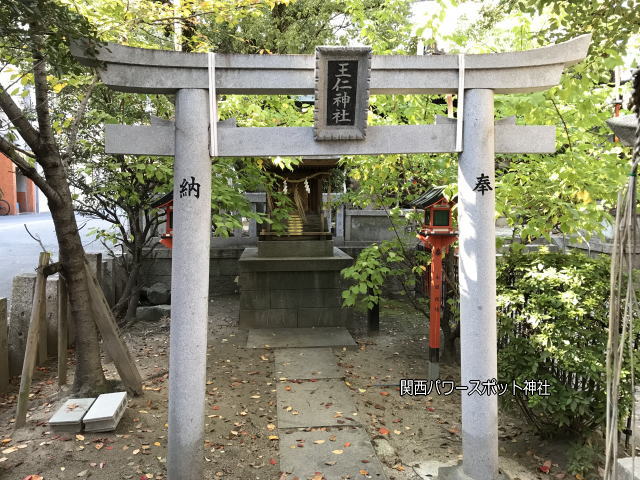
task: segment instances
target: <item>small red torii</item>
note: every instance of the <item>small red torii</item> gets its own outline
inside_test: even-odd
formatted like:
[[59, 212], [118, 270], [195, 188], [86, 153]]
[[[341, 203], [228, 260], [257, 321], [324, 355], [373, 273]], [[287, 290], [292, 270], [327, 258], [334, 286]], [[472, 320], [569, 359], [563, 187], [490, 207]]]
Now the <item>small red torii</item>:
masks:
[[431, 272], [429, 284], [430, 307], [429, 320], [429, 379], [435, 379], [439, 377], [440, 336], [442, 279], [442, 256], [447, 253], [450, 245], [458, 239], [458, 233], [453, 227], [451, 210], [455, 204], [455, 198], [450, 201], [445, 198], [443, 192], [445, 187], [435, 187], [413, 202], [414, 207], [424, 208], [424, 223], [417, 236], [427, 250], [431, 251]]

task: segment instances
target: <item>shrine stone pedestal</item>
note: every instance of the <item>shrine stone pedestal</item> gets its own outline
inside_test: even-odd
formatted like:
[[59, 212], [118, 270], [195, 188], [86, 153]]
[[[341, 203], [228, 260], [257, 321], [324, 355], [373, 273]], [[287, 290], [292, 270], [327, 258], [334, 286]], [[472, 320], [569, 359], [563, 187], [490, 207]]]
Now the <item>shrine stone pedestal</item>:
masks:
[[350, 310], [341, 307], [341, 294], [344, 283], [339, 272], [353, 263], [353, 258], [333, 246], [333, 240], [275, 240], [273, 241], [260, 241], [257, 248], [246, 248], [239, 261], [240, 313], [240, 328], [324, 327], [345, 326], [350, 318]]

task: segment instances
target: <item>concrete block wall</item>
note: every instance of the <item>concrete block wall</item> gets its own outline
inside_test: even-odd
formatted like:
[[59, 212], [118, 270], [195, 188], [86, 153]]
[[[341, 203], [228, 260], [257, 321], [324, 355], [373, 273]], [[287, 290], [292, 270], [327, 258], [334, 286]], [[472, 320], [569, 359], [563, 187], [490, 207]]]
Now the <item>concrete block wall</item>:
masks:
[[8, 332], [9, 360], [9, 368], [11, 377], [12, 376], [21, 374], [32, 307], [36, 275], [32, 273], [17, 275], [13, 280]]
[[[391, 221], [384, 210], [365, 209], [363, 210], [348, 209], [345, 211], [344, 224], [344, 242], [367, 242], [372, 243], [387, 240], [392, 240], [397, 238], [396, 233], [393, 228]], [[405, 232], [401, 227], [397, 226], [397, 234], [407, 241], [413, 241], [415, 238], [415, 231]]]
[[[244, 250], [245, 246], [228, 246], [211, 249], [210, 263], [209, 296], [228, 295], [239, 293], [239, 283], [243, 277], [240, 274], [238, 261]], [[142, 284], [146, 287], [150, 286], [157, 282], [161, 282], [171, 286], [171, 249], [164, 249], [158, 250], [158, 254], [155, 260], [150, 259], [145, 262], [142, 272]], [[362, 250], [371, 244], [371, 242], [349, 242], [352, 244], [339, 247], [345, 253], [355, 259]], [[390, 281], [384, 284], [384, 294], [389, 296], [397, 294], [402, 289], [397, 282]], [[346, 288], [344, 281], [341, 288]]]
[[[13, 280], [10, 313], [4, 327], [2, 322], [3, 308], [7, 308], [7, 299], [0, 299], [0, 377], [3, 368], [7, 367], [10, 376], [20, 375], [24, 357], [33, 301], [36, 275], [32, 273], [26, 273], [15, 276]], [[58, 309], [59, 278], [57, 274], [47, 278], [46, 289], [46, 331], [41, 336], [41, 341], [47, 342], [47, 352], [50, 357], [57, 355]], [[108, 300], [114, 296], [109, 293], [116, 290], [113, 273], [117, 270], [113, 258], [102, 259], [102, 254], [87, 254], [87, 258], [103, 287], [108, 287], [105, 293]], [[69, 345], [73, 345], [74, 335], [73, 323], [69, 320]], [[3, 355], [3, 334], [6, 330], [5, 342], [7, 354], [7, 361]], [[108, 271], [111, 275], [102, 275]], [[2, 382], [0, 378], [0, 387]]]
[[[239, 273], [238, 261], [244, 250], [245, 246], [237, 245], [233, 245], [222, 248], [211, 248], [210, 253], [209, 296], [234, 294], [238, 292], [238, 285], [237, 281]], [[141, 274], [142, 280], [142, 285], [146, 287], [150, 286], [157, 282], [162, 282], [171, 287], [171, 250], [164, 248], [157, 248], [155, 259], [147, 259], [144, 263]]]

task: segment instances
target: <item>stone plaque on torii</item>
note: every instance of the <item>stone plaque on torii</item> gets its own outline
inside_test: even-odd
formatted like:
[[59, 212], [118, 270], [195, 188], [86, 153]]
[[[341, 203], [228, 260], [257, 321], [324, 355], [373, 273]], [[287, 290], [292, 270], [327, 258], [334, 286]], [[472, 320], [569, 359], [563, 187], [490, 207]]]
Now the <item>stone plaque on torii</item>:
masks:
[[[224, 128], [213, 120], [216, 102], [209, 108], [209, 90], [214, 94], [271, 95], [301, 95], [314, 93], [315, 55], [272, 55], [202, 54], [132, 48], [111, 44], [99, 49], [96, 57], [86, 53], [82, 44], [74, 44], [72, 51], [84, 64], [102, 65], [101, 79], [108, 87], [127, 92], [176, 94], [176, 123], [147, 126], [106, 125], [106, 152], [111, 154], [174, 155], [174, 242], [172, 268], [172, 325], [170, 340], [168, 479], [194, 480], [202, 478], [205, 402], [211, 187], [211, 154], [228, 157], [399, 154], [460, 152], [458, 177], [461, 344], [461, 385], [471, 387], [471, 380], [485, 381], [497, 378], [497, 347], [495, 287], [495, 194], [494, 153], [552, 153], [555, 149], [555, 126], [522, 126], [494, 120], [493, 95], [541, 91], [558, 84], [563, 69], [584, 59], [591, 39], [587, 34], [567, 42], [535, 50], [495, 54], [423, 56], [371, 56], [370, 94], [447, 94], [463, 92], [458, 104], [464, 103], [464, 114], [455, 124], [450, 122], [422, 125], [368, 126], [363, 140], [315, 140], [313, 127]], [[463, 469], [459, 478], [487, 480], [498, 478], [497, 395], [468, 395], [462, 391], [462, 425]]]

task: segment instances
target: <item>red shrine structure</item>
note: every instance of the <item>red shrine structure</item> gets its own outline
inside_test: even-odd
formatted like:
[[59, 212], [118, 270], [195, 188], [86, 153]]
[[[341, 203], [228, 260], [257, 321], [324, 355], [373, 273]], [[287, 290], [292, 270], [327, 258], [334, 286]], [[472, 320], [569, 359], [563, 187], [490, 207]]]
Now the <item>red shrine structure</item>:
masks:
[[165, 216], [165, 232], [161, 234], [160, 239], [161, 244], [168, 248], [172, 248], [172, 241], [173, 237], [172, 233], [173, 227], [172, 228], [173, 214], [173, 192], [169, 192], [152, 203], [151, 207], [164, 210]]
[[458, 232], [454, 229], [451, 210], [455, 204], [455, 199], [447, 200], [443, 193], [445, 187], [434, 187], [412, 203], [413, 207], [424, 209], [424, 223], [417, 236], [427, 250], [431, 252], [431, 265], [430, 274], [427, 279], [430, 302], [429, 325], [429, 379], [437, 379], [439, 375], [440, 333], [442, 294], [442, 258], [448, 252], [449, 248], [458, 238]]

